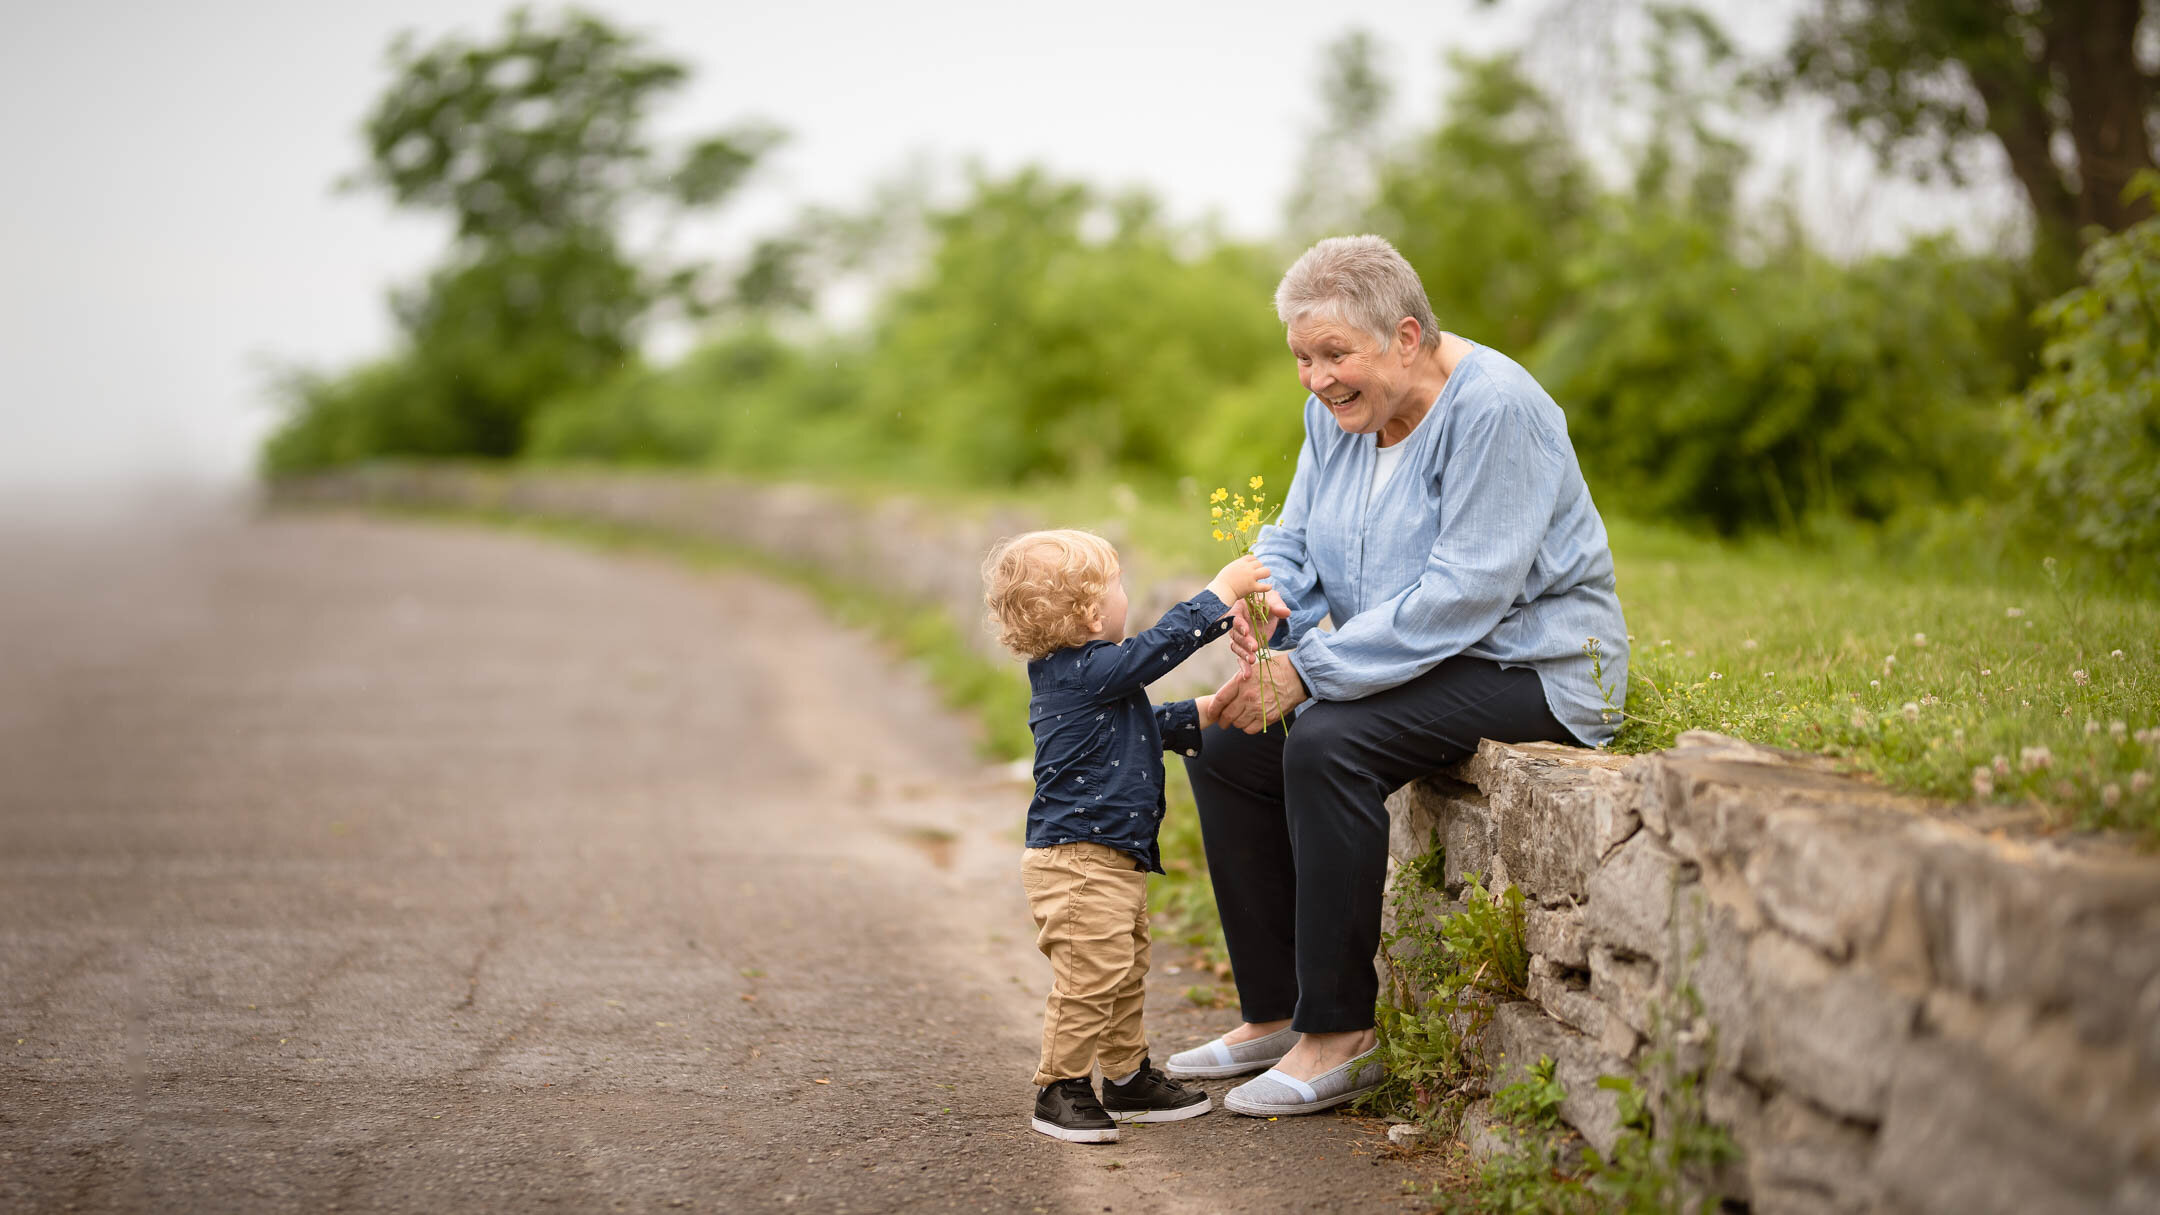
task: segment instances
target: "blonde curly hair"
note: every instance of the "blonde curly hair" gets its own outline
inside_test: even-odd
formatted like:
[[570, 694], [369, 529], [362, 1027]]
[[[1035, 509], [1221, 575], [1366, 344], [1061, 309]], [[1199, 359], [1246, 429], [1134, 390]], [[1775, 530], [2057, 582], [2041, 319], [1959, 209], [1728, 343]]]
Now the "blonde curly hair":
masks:
[[1082, 644], [1092, 636], [1090, 620], [1121, 573], [1115, 548], [1102, 537], [1083, 530], [1061, 529], [1026, 533], [999, 543], [982, 565], [989, 622], [996, 628], [999, 643], [1024, 658], [1039, 659], [1057, 650]]

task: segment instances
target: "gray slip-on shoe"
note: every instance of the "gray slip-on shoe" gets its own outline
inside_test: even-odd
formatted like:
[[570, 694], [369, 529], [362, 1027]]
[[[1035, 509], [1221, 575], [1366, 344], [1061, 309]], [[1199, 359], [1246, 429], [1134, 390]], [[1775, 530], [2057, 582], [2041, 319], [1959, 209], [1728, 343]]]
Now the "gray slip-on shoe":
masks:
[[1375, 1048], [1307, 1082], [1273, 1068], [1225, 1094], [1223, 1107], [1237, 1113], [1261, 1118], [1314, 1113], [1346, 1103], [1378, 1087], [1386, 1077]]
[[1180, 1079], [1211, 1079], [1243, 1075], [1269, 1068], [1281, 1060], [1302, 1036], [1295, 1029], [1287, 1028], [1242, 1043], [1230, 1044], [1218, 1038], [1202, 1045], [1170, 1056], [1163, 1069], [1168, 1076]]

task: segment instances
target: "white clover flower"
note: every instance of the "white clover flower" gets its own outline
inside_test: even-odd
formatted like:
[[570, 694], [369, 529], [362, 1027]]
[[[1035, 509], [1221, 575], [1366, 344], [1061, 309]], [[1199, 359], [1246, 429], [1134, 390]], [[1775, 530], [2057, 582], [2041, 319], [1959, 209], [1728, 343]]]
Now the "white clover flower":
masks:
[[1766, 670], [1766, 671], [1761, 672], [1761, 676], [1766, 679], [1775, 678], [1775, 671]]
[[1923, 632], [1915, 632], [1911, 638], [1913, 644], [1917, 647], [1925, 647], [1928, 643], [1927, 635]]
[[2110, 652], [2110, 657], [2115, 660], [2121, 660], [2125, 657], [2123, 649], [2115, 649]]
[[1906, 702], [1902, 707], [1902, 712], [1907, 722], [1918, 722], [1920, 715], [1920, 706], [1914, 702]]
[[2005, 755], [1999, 753], [1992, 757], [1991, 766], [1992, 770], [1998, 777], [2007, 778], [2011, 771], [2010, 762]]
[[1940, 703], [1940, 698], [1930, 693], [1922, 696], [1919, 702], [1923, 707]]
[[2084, 724], [2083, 731], [2084, 735], [2089, 737], [2098, 733], [2100, 728], [2098, 722], [2092, 719], [2088, 718]]
[[1985, 766], [1977, 766], [1971, 772], [1971, 786], [1975, 795], [1982, 798], [1991, 797], [1994, 791], [1993, 776], [1989, 768]]
[[2045, 771], [2052, 765], [2052, 754], [2050, 748], [2043, 746], [2021, 748], [2019, 765], [2022, 772]]
[[1672, 645], [1672, 641], [1669, 639], [1662, 639], [1657, 643], [1661, 647], [1668, 648]]
[[1744, 650], [1753, 650], [1758, 648], [1758, 643], [1755, 639], [1749, 638], [1742, 641], [1742, 645]]
[[1722, 673], [1715, 671], [1711, 671], [1708, 676], [1709, 680], [1714, 681], [1721, 680], [1723, 677]]
[[2018, 607], [2010, 607], [2006, 609], [2006, 617], [2014, 619], [2021, 618], [2024, 614], [2023, 609]]
[[1990, 677], [1993, 673], [1991, 668], [1983, 668], [1980, 672], [1981, 677]]
[[2139, 769], [2132, 774], [2130, 782], [2130, 792], [2135, 795], [2142, 795], [2153, 785], [2153, 778], [2145, 769]]
[[2120, 785], [2114, 782], [2110, 782], [2101, 789], [2101, 801], [2106, 808], [2113, 809], [2119, 806], [2123, 795], [2123, 791]]
[[1876, 679], [1871, 679], [1868, 685], [1872, 688], [1880, 688], [1880, 680]]
[[2112, 740], [2118, 743], [2125, 741], [2127, 734], [2127, 726], [2125, 722], [2120, 720], [2112, 720], [2107, 727]]
[[1895, 666], [1897, 661], [1895, 654], [1885, 656], [1883, 662], [1886, 669]]
[[2079, 686], [2087, 686], [2090, 681], [2089, 673], [2083, 669], [2075, 669], [2070, 673], [2075, 684]]

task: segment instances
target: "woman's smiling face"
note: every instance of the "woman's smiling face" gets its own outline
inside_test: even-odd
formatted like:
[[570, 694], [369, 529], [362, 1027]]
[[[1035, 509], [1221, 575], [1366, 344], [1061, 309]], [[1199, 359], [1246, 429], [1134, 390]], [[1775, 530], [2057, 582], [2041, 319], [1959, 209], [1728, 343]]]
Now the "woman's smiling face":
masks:
[[1288, 325], [1287, 340], [1298, 366], [1300, 383], [1328, 408], [1342, 431], [1355, 434], [1377, 433], [1400, 409], [1401, 384], [1408, 377], [1400, 341], [1381, 343], [1365, 332], [1325, 316], [1307, 315]]

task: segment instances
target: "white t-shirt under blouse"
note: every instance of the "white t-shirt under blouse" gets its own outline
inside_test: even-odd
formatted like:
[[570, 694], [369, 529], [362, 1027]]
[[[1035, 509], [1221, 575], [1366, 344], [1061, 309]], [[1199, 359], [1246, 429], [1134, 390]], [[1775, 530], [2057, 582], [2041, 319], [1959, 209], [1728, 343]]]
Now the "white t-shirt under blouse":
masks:
[[1409, 445], [1406, 441], [1399, 441], [1391, 446], [1376, 448], [1374, 469], [1365, 502], [1365, 510], [1368, 514], [1373, 502], [1379, 492], [1388, 482], [1402, 461], [1403, 456]]

